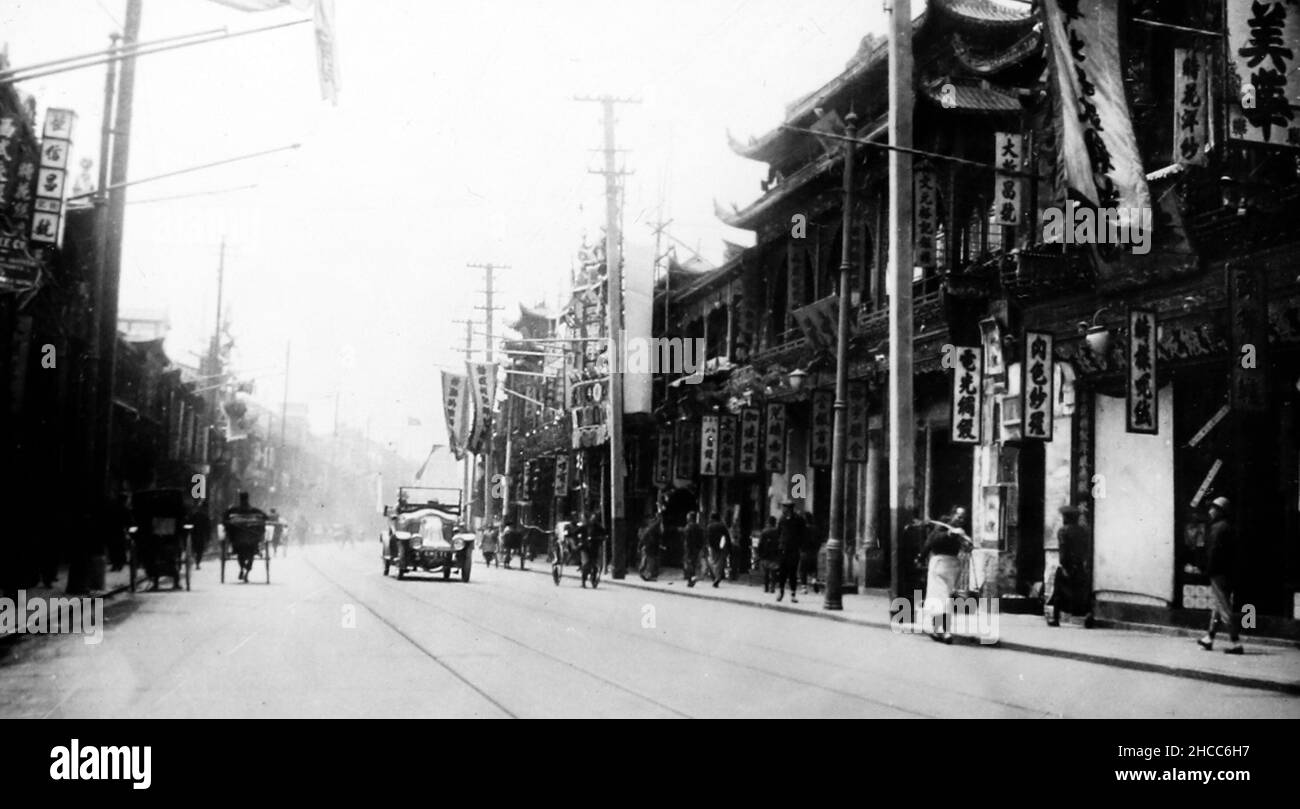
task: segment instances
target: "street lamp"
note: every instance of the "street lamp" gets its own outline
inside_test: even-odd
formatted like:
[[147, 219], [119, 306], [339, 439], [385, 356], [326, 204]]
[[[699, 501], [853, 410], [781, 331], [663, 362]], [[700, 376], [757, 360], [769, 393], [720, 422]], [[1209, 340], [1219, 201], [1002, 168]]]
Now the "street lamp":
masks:
[[842, 610], [844, 511], [846, 480], [848, 354], [850, 315], [850, 286], [852, 270], [851, 251], [853, 197], [853, 174], [857, 115], [851, 110], [846, 117], [842, 224], [842, 245], [838, 292], [838, 320], [836, 362], [836, 381], [834, 407], [829, 531], [827, 545], [827, 576], [824, 608], [828, 610]]
[[788, 374], [787, 379], [789, 386], [792, 391], [797, 392], [801, 390], [809, 374], [802, 369], [797, 368]]
[[1079, 321], [1079, 331], [1085, 334], [1085, 340], [1092, 353], [1097, 356], [1106, 356], [1110, 345], [1111, 335], [1108, 327], [1099, 324], [1098, 320], [1102, 312], [1109, 310], [1110, 306], [1104, 306], [1095, 313], [1090, 324], [1086, 321]]

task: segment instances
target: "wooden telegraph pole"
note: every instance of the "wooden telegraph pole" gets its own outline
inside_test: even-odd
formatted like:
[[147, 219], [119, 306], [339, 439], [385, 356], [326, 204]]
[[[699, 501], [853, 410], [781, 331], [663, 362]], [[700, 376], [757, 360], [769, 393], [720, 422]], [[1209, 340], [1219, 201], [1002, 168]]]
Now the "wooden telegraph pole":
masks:
[[[912, 304], [913, 244], [912, 240], [913, 198], [912, 155], [893, 148], [889, 153], [890, 211], [888, 292], [889, 298], [889, 447], [891, 558], [891, 597], [898, 597], [902, 581], [901, 537], [914, 508], [915, 442], [913, 406], [913, 317]], [[892, 146], [911, 149], [914, 95], [911, 32], [912, 21], [911, 0], [893, 0], [888, 49], [889, 79], [889, 139]]]
[[[499, 269], [509, 269], [509, 265], [483, 264], [471, 264], [466, 265], [472, 269], [483, 269], [485, 277], [485, 305], [475, 308], [484, 312], [485, 328], [485, 362], [490, 366], [493, 361], [493, 334], [494, 312], [501, 307], [494, 306], [494, 272]], [[487, 411], [483, 416], [487, 434], [483, 454], [483, 521], [482, 526], [485, 530], [491, 525], [492, 515], [492, 453], [493, 443], [492, 402], [486, 403]], [[503, 507], [503, 518], [506, 511]]]
[[601, 103], [603, 110], [604, 136], [604, 169], [590, 172], [605, 176], [606, 192], [606, 243], [609, 388], [610, 413], [609, 432], [610, 459], [609, 472], [610, 500], [610, 536], [612, 544], [613, 577], [620, 580], [626, 576], [627, 565], [625, 497], [625, 463], [623, 447], [623, 402], [624, 396], [621, 360], [623, 356], [623, 328], [621, 230], [619, 177], [629, 173], [616, 168], [615, 105], [621, 103], [639, 103], [637, 99], [621, 98], [606, 95], [598, 97], [577, 97], [577, 101]]

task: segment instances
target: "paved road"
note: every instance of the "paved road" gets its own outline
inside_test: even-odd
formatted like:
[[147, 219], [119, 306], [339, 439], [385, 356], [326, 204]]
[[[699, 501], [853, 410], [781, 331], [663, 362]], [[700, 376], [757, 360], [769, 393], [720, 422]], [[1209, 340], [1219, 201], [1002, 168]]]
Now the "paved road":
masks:
[[258, 567], [251, 584], [219, 583], [215, 562], [197, 572], [192, 593], [143, 593], [110, 601], [104, 642], [86, 646], [78, 636], [29, 637], [0, 652], [0, 717], [756, 717], [783, 716], [876, 717], [1300, 717], [1300, 698], [977, 645], [942, 646], [921, 638], [796, 615], [606, 585], [592, 592], [567, 579], [557, 588], [547, 575], [475, 566], [472, 582], [384, 578], [373, 549], [319, 548], [273, 563], [273, 584], [263, 585]]

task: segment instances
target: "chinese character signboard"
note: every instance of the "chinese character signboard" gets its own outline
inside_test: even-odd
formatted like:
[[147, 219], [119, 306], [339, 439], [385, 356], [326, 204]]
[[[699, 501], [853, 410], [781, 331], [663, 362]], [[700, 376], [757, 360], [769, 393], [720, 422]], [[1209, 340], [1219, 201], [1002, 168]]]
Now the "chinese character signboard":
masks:
[[47, 111], [41, 148], [30, 234], [32, 241], [48, 244], [58, 244], [73, 123], [76, 115], [71, 110], [51, 109]]
[[955, 361], [952, 385], [951, 442], [959, 444], [980, 444], [982, 428], [982, 394], [983, 346], [960, 346], [955, 348]]
[[814, 350], [836, 350], [838, 329], [838, 295], [831, 295], [808, 305], [794, 310], [792, 314], [796, 324]]
[[767, 403], [766, 408], [765, 441], [764, 447], [765, 467], [766, 472], [782, 473], [785, 471], [786, 439], [786, 410], [784, 404], [776, 403]]
[[732, 415], [722, 415], [719, 420], [718, 447], [718, 459], [717, 474], [721, 477], [734, 477], [736, 473], [737, 427], [737, 418]]
[[496, 365], [488, 363], [471, 363], [467, 363], [475, 412], [468, 450], [477, 454], [483, 451], [491, 435], [491, 419], [496, 390]]
[[1049, 441], [1053, 439], [1053, 409], [1054, 401], [1053, 388], [1054, 372], [1053, 351], [1054, 339], [1051, 333], [1026, 331], [1025, 336], [1025, 356], [1022, 365], [1023, 374], [1022, 389], [1023, 408], [1022, 415], [1022, 438]]
[[1000, 169], [995, 178], [994, 201], [993, 209], [996, 222], [1001, 225], [1014, 226], [1020, 224], [1021, 210], [1021, 184], [1018, 174], [1022, 169], [1024, 157], [1024, 137], [1017, 133], [997, 132], [995, 136], [995, 161]]
[[666, 428], [661, 428], [655, 439], [655, 486], [670, 486], [673, 481], [673, 434]]
[[914, 223], [914, 262], [917, 267], [932, 268], [936, 265], [935, 249], [938, 223], [938, 210], [937, 177], [935, 172], [927, 166], [916, 168], [915, 175]]
[[675, 445], [676, 449], [676, 478], [689, 479], [696, 477], [699, 457], [696, 451], [699, 439], [699, 428], [696, 423], [689, 421], [678, 421], [676, 427]]
[[718, 435], [719, 429], [719, 417], [711, 415], [702, 417], [701, 428], [700, 453], [700, 474], [707, 476], [717, 476]]
[[39, 149], [29, 121], [20, 108], [9, 108], [0, 98], [0, 291], [27, 291], [35, 286], [39, 273], [39, 261], [30, 250], [28, 236], [32, 214]]
[[562, 452], [555, 457], [555, 465], [554, 494], [558, 497], [564, 497], [568, 491], [570, 486], [569, 477], [569, 457], [567, 452]]
[[816, 467], [829, 467], [831, 463], [832, 449], [834, 395], [828, 391], [816, 391], [812, 397], [812, 420], [809, 459], [810, 465]]
[[743, 475], [750, 475], [757, 474], [759, 470], [759, 449], [762, 438], [761, 434], [761, 415], [759, 409], [755, 407], [746, 407], [741, 410], [740, 417], [738, 459], [738, 474]]
[[863, 463], [867, 461], [868, 398], [866, 382], [850, 381], [847, 388], [847, 435], [846, 458], [848, 463]]
[[445, 418], [449, 444], [456, 458], [460, 459], [464, 457], [469, 434], [470, 422], [470, 407], [469, 376], [441, 371]]
[[1269, 330], [1266, 275], [1257, 267], [1229, 266], [1227, 278], [1230, 307], [1232, 345], [1238, 348], [1231, 366], [1230, 405], [1239, 412], [1264, 412], [1268, 408], [1265, 381], [1265, 369], [1268, 365], [1266, 354]]
[[1208, 61], [1206, 52], [1198, 49], [1175, 48], [1174, 61], [1174, 113], [1172, 162], [1186, 164], [1204, 164], [1206, 157], [1205, 148], [1208, 144]]
[[1129, 312], [1128, 376], [1127, 389], [1127, 431], [1133, 433], [1158, 434], [1158, 409], [1156, 368], [1157, 354], [1157, 323], [1155, 311], [1132, 308]]
[[1300, 6], [1291, 0], [1234, 0], [1225, 4], [1227, 12], [1228, 96], [1228, 138], [1280, 146], [1300, 147], [1300, 117], [1296, 109], [1300, 104], [1300, 74], [1296, 71], [1300, 62]]

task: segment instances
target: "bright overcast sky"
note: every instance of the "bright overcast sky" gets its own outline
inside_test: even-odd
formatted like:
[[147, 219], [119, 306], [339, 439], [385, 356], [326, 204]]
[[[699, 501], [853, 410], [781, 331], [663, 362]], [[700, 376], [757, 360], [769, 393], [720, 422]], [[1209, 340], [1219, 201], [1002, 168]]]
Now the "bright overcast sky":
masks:
[[[204, 349], [212, 327], [219, 245], [226, 237], [226, 291], [241, 370], [276, 372], [292, 339], [291, 400], [309, 404], [318, 427], [333, 420], [332, 392], [342, 391], [342, 419], [414, 454], [442, 436], [437, 369], [459, 363], [464, 330], [450, 321], [472, 315], [483, 280], [464, 264], [490, 261], [513, 265], [497, 277], [508, 318], [518, 302], [556, 301], [582, 236], [597, 238], [604, 214], [602, 178], [588, 173], [601, 143], [600, 106], [573, 102], [574, 95], [638, 96], [644, 103], [621, 108], [618, 133], [629, 170], [625, 225], [628, 241], [648, 241], [661, 204], [674, 234], [716, 261], [724, 237], [745, 241], [713, 218], [712, 199], [744, 204], [757, 196], [764, 167], [734, 155], [727, 146], [726, 129], [743, 139], [779, 124], [784, 105], [840, 73], [865, 33], [885, 26], [881, 0], [607, 0], [444, 2], [436, 0], [336, 0], [341, 92], [337, 108], [321, 101], [310, 24], [138, 59], [129, 176], [137, 178], [298, 142], [302, 149], [131, 188], [131, 201], [257, 184], [253, 190], [127, 207], [122, 309], [164, 309], [173, 321], [168, 353], [185, 362]], [[0, 7], [0, 33], [15, 67], [102, 48], [124, 14], [125, 0], [5, 0]], [[205, 0], [144, 0], [142, 40], [220, 28], [245, 29], [303, 17], [292, 9], [250, 14]], [[74, 108], [80, 115], [74, 144], [82, 156], [96, 157], [104, 72], [98, 67], [22, 83], [40, 105]], [[258, 398], [278, 404], [284, 378], [273, 375], [259, 379]]]

